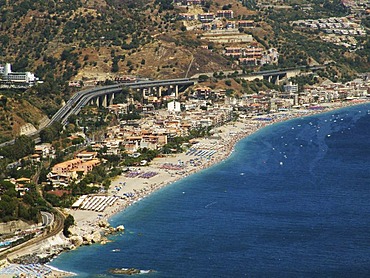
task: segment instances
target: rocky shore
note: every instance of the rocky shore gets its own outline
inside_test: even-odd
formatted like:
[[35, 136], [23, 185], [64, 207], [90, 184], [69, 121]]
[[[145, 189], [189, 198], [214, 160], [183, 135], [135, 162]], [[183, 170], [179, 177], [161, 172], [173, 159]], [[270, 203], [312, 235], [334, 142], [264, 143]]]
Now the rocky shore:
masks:
[[23, 264], [43, 264], [49, 262], [59, 254], [62, 252], [72, 250], [82, 245], [90, 245], [95, 243], [99, 243], [103, 244], [107, 243], [107, 236], [120, 232], [124, 232], [124, 225], [117, 226], [116, 228], [110, 226], [108, 222], [104, 220], [100, 220], [98, 223], [99, 228], [101, 229], [93, 231], [89, 233], [82, 233], [75, 227], [71, 227], [70, 230], [71, 236], [67, 238], [59, 234], [59, 240], [53, 240], [41, 245], [36, 252], [27, 253], [23, 255], [18, 256], [14, 258], [9, 259], [10, 263]]

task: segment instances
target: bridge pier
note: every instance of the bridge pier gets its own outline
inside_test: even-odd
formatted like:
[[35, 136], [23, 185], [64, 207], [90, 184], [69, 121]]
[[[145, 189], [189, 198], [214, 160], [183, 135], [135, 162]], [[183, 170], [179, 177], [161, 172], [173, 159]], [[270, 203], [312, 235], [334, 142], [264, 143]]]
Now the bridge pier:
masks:
[[[141, 88], [141, 92], [144, 100], [148, 99], [149, 93], [148, 89], [147, 88], [143, 88], [142, 90]], [[140, 89], [137, 90], [140, 91]], [[146, 92], [148, 91], [148, 93]]]
[[112, 94], [108, 95], [108, 101], [109, 105], [113, 105], [114, 99], [115, 99], [115, 95], [113, 92]]
[[174, 93], [175, 97], [175, 98], [179, 98], [178, 97], [179, 90], [178, 85], [170, 85], [168, 89], [169, 90], [171, 95], [173, 95]]
[[108, 104], [107, 106], [108, 100], [108, 95], [104, 95], [102, 103], [102, 106], [105, 108], [107, 108]]

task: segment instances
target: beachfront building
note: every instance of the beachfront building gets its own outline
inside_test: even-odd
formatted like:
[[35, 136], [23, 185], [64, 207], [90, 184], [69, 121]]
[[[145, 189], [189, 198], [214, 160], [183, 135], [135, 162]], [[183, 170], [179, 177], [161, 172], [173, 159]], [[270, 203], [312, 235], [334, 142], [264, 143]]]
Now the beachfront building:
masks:
[[[113, 140], [120, 142], [122, 149], [127, 153], [135, 153], [140, 149], [144, 148], [156, 150], [160, 149], [167, 144], [169, 139], [180, 136], [185, 136], [189, 135], [191, 129], [202, 127], [218, 126], [232, 118], [233, 110], [231, 106], [227, 106], [214, 104], [209, 100], [203, 100], [193, 99], [182, 104], [185, 106], [193, 105], [193, 109], [183, 111], [179, 110], [177, 113], [173, 113], [172, 109], [166, 110], [157, 110], [149, 116], [138, 120], [136, 125], [131, 125], [125, 122], [113, 127], [109, 127], [106, 133], [105, 142], [100, 142], [101, 146], [106, 145]], [[209, 87], [199, 87], [193, 92], [195, 97], [208, 98], [210, 93], [213, 92]], [[179, 109], [180, 104], [178, 101], [177, 105]], [[174, 105], [176, 106], [176, 101]]]
[[[82, 176], [86, 174], [92, 170], [92, 169], [100, 164], [100, 160], [94, 158], [90, 160], [85, 161], [80, 158], [76, 158], [70, 160], [59, 163], [53, 166], [51, 172], [47, 176], [48, 179], [54, 187], [67, 186], [72, 179], [76, 179], [82, 175]], [[86, 155], [84, 158], [86, 159]]]
[[350, 101], [358, 99], [367, 98], [369, 94], [370, 80], [357, 79], [350, 82], [344, 84], [340, 83], [335, 83], [328, 80], [324, 82], [318, 86], [308, 86], [304, 88], [303, 92], [300, 93], [299, 97], [299, 101], [301, 105], [308, 105], [312, 103], [336, 102], [341, 101]]

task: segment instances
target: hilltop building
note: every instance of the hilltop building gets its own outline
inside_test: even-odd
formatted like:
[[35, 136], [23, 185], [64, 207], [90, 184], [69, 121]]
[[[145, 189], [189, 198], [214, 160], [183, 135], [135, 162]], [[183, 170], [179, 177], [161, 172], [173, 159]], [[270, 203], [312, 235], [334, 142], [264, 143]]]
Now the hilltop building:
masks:
[[16, 87], [21, 88], [25, 88], [30, 87], [34, 85], [39, 82], [40, 82], [38, 78], [33, 74], [35, 73], [27, 72], [13, 72], [11, 68], [11, 64], [9, 63], [4, 64], [6, 65], [0, 65], [0, 87], [3, 88]]

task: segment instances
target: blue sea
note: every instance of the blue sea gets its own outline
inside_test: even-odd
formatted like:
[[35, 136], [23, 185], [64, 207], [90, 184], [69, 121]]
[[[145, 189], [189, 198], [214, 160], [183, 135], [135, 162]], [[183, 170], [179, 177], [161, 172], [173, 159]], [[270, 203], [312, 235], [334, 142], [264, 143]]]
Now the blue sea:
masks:
[[108, 244], [83, 247], [61, 255], [51, 263], [55, 267], [77, 273], [79, 277], [123, 277], [109, 274], [108, 270], [112, 268], [133, 268], [156, 271], [139, 276], [158, 277], [370, 277], [370, 105], [365, 104], [303, 118], [299, 118], [269, 126], [240, 141], [229, 159], [160, 190], [112, 218], [110, 222], [114, 226], [122, 224], [126, 227], [125, 233], [113, 236]]

